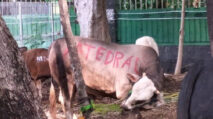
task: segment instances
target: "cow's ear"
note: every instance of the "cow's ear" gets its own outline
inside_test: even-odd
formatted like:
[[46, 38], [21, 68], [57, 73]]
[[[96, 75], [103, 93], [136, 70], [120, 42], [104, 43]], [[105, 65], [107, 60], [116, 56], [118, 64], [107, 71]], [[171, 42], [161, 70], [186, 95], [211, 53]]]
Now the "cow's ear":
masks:
[[130, 81], [135, 83], [136, 82], [141, 78], [139, 76], [135, 74], [127, 73], [127, 77]]

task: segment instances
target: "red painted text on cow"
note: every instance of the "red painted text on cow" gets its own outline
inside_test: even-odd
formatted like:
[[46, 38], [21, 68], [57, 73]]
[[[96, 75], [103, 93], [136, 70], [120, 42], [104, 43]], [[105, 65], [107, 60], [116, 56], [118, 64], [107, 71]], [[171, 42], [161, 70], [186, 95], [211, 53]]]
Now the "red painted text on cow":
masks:
[[[115, 68], [126, 68], [131, 69], [129, 68], [134, 67], [133, 71], [137, 74], [139, 73], [138, 68], [139, 68], [140, 60], [138, 57], [134, 56], [126, 56], [123, 52], [119, 51], [114, 51], [106, 48], [102, 46], [99, 46], [97, 47], [90, 44], [87, 44], [79, 42], [77, 45], [77, 47], [79, 55], [82, 55], [87, 61], [90, 56], [90, 58], [94, 58], [94, 60], [101, 62], [103, 62], [104, 65], [108, 65], [112, 64], [112, 67]], [[64, 52], [64, 55], [68, 54], [68, 50], [67, 48]], [[91, 53], [94, 52], [96, 52], [95, 53]], [[94, 56], [93, 54], [94, 54], [96, 55]]]

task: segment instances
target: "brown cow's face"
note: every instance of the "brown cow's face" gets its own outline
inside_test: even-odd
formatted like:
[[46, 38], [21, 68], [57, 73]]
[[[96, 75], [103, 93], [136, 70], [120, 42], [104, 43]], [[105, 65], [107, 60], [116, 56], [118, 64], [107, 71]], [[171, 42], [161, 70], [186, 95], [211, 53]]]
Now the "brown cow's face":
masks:
[[[158, 98], [159, 96], [161, 97], [157, 99], [161, 99], [162, 95], [160, 95], [160, 93], [155, 86], [152, 80], [145, 75], [145, 74], [141, 77], [138, 76], [134, 74], [128, 74], [128, 76], [127, 76], [130, 81], [135, 82], [134, 86], [133, 84], [132, 92], [129, 98], [122, 103], [122, 107], [126, 108], [127, 109], [132, 109], [139, 106], [140, 105], [144, 104], [150, 102], [151, 98], [156, 94]], [[139, 104], [135, 104], [138, 102], [144, 102], [141, 104], [141, 103]], [[159, 101], [163, 103], [163, 100], [161, 100]], [[159, 103], [158, 105], [160, 105]]]

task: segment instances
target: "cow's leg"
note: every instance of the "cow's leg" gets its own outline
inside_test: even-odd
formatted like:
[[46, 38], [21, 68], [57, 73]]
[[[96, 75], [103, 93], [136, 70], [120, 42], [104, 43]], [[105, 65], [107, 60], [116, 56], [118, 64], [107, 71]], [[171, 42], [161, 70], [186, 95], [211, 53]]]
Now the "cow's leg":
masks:
[[72, 99], [74, 84], [72, 81], [72, 77], [68, 74], [65, 75], [67, 76], [62, 78], [64, 79], [61, 79], [62, 77], [59, 79], [60, 83], [59, 81], [61, 92], [63, 97], [64, 107], [62, 106], [64, 108], [66, 117], [68, 119], [72, 119], [73, 113], [71, 108], [72, 102], [71, 104], [72, 100]]
[[50, 89], [49, 99], [50, 105], [49, 107], [50, 119], [56, 119], [56, 114], [57, 112], [56, 109], [57, 111], [56, 106], [56, 97], [54, 85], [54, 80], [59, 87], [60, 88], [61, 88], [59, 84], [59, 76], [57, 68], [54, 66], [56, 66], [54, 62], [50, 60], [50, 64], [49, 67], [50, 65], [50, 70], [52, 78]]
[[41, 80], [36, 78], [33, 78], [34, 83], [36, 87], [36, 89], [38, 93], [40, 99], [42, 99], [41, 86]]
[[62, 87], [62, 94], [64, 98], [62, 99], [64, 99], [64, 103], [65, 113], [67, 119], [72, 119], [72, 115], [74, 114], [72, 114], [71, 105], [71, 101], [70, 96], [68, 90], [66, 90], [66, 89]]
[[50, 92], [49, 97], [50, 104], [49, 111], [50, 115], [50, 119], [56, 119], [56, 100], [55, 89], [53, 84], [51, 80]]
[[[64, 106], [65, 110], [70, 110], [65, 112], [69, 114], [65, 114], [67, 115], [72, 115], [73, 117], [73, 113], [71, 109], [73, 102], [72, 104], [74, 93], [75, 89], [74, 91], [74, 84], [73, 79], [71, 74], [67, 73], [67, 84], [70, 98], [69, 96], [69, 99], [64, 100], [66, 99], [64, 98], [63, 97], [64, 101], [65, 107]], [[71, 114], [68, 113], [71, 112]], [[68, 108], [70, 109], [67, 109]]]
[[[58, 94], [62, 96], [63, 97], [59, 100], [63, 99], [63, 101], [59, 101], [62, 103], [62, 108], [67, 118], [68, 119], [72, 119], [72, 114], [71, 115], [70, 112], [72, 113], [71, 111], [71, 100], [69, 91], [70, 90], [71, 93], [73, 88], [72, 84], [70, 87], [69, 84], [69, 80], [67, 83], [66, 81], [63, 83], [58, 83], [60, 84], [60, 88], [59, 86], [61, 94]], [[54, 86], [51, 82], [50, 93], [49, 99], [50, 103], [50, 107], [49, 111], [52, 119], [56, 119], [56, 104], [55, 93]], [[56, 78], [53, 78], [57, 80], [55, 81], [59, 81], [57, 76], [52, 75]], [[68, 79], [63, 79], [66, 80]], [[67, 89], [69, 88], [69, 90]]]
[[[64, 100], [61, 89], [59, 89], [60, 91], [59, 90], [59, 95], [58, 99], [61, 105], [62, 105], [62, 109], [65, 114]], [[72, 92], [73, 88], [72, 87], [74, 86], [69, 86], [69, 91]], [[73, 96], [72, 95], [74, 94], [70, 93], [71, 98], [70, 96], [71, 101], [72, 103], [72, 98]], [[72, 105], [72, 104], [71, 103], [71, 105]]]
[[130, 89], [131, 88], [123, 87], [125, 88], [116, 87], [116, 96], [117, 98], [122, 100], [125, 99], [126, 95], [127, 96]]
[[39, 96], [42, 100], [42, 84], [41, 79], [37, 79], [36, 81], [35, 79], [35, 84], [39, 94]]
[[61, 105], [62, 105], [62, 109], [65, 114], [64, 100], [62, 93], [61, 88], [59, 88], [59, 95], [58, 99]]
[[116, 96], [117, 98], [122, 100], [126, 98], [128, 94], [131, 89], [131, 84], [127, 82], [118, 81], [117, 80], [115, 84]]

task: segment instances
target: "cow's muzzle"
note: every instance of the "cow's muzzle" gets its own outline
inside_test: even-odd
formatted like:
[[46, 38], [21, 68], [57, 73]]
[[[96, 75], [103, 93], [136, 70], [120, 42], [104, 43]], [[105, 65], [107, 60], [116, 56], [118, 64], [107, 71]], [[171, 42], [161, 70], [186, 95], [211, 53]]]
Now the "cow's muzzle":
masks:
[[121, 105], [121, 107], [125, 110], [130, 110], [139, 109], [148, 110], [159, 106], [165, 103], [163, 99], [162, 94], [157, 94], [155, 93], [152, 97], [151, 99], [144, 101], [145, 100], [139, 101], [137, 101], [133, 104], [126, 105], [128, 104], [126, 104], [126, 100], [123, 101]]

